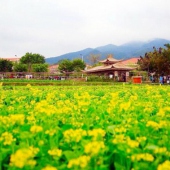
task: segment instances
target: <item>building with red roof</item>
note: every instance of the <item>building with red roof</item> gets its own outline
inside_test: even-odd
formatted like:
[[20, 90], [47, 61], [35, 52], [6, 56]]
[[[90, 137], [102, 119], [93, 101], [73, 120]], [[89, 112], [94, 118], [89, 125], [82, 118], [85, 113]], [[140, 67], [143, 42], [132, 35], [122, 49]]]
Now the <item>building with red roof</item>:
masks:
[[2, 59], [14, 62], [19, 62], [20, 60], [21, 59], [16, 57], [14, 58], [0, 58], [1, 59]]

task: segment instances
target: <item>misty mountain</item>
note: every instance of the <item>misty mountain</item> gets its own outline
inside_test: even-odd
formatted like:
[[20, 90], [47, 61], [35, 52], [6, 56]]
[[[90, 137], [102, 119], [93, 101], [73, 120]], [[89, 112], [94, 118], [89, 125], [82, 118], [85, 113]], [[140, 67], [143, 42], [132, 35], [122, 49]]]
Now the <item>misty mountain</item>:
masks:
[[89, 59], [88, 59], [90, 55], [95, 54], [101, 55], [100, 56], [100, 58], [101, 60], [106, 58], [108, 54], [113, 54], [113, 56], [117, 59], [125, 59], [134, 57], [145, 56], [143, 55], [147, 52], [153, 51], [153, 47], [158, 48], [163, 47], [161, 48], [165, 48], [164, 44], [170, 44], [170, 40], [162, 39], [155, 39], [147, 42], [135, 41], [129, 42], [125, 44], [118, 46], [111, 44], [106, 45], [95, 48], [89, 48], [75, 52], [72, 52], [58, 56], [49, 58], [46, 58], [46, 62], [50, 64], [58, 63], [60, 60], [67, 59], [71, 60], [75, 58], [79, 58], [84, 60], [86, 63], [90, 63]]

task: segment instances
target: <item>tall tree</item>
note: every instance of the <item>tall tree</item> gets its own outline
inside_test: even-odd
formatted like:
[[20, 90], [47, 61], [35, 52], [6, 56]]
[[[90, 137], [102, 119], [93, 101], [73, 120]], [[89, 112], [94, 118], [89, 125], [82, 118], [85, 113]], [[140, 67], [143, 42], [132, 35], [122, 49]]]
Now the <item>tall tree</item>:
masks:
[[39, 54], [33, 53], [35, 54], [29, 53], [28, 52], [23, 56], [21, 57], [20, 62], [23, 64], [27, 64], [28, 70], [29, 72], [32, 71], [32, 64], [44, 64], [45, 62], [45, 57]]
[[80, 59], [74, 59], [72, 62], [73, 70], [79, 72], [79, 71], [84, 70], [84, 69], [86, 66], [86, 64], [84, 63], [85, 62]]
[[0, 71], [3, 72], [11, 72], [12, 70], [13, 65], [11, 61], [3, 59], [0, 59]]
[[63, 61], [62, 59], [59, 63], [59, 65], [58, 69], [62, 72], [67, 73], [74, 71], [80, 71], [84, 69], [86, 65], [81, 59], [75, 59], [71, 61], [72, 60], [65, 59]]
[[139, 63], [141, 70], [144, 70], [149, 72], [147, 73], [151, 72], [155, 72], [155, 73], [160, 75], [161, 74], [170, 74], [170, 45], [168, 44], [167, 44], [165, 45], [166, 49], [162, 49], [162, 48], [157, 49], [154, 47], [153, 46], [154, 50], [153, 52], [146, 53], [144, 57], [140, 57]]
[[59, 66], [58, 69], [62, 72], [66, 72], [64, 73], [70, 72], [74, 70], [73, 67], [73, 66], [71, 61], [67, 59], [64, 59], [59, 62]]
[[98, 63], [100, 59], [101, 55], [100, 57], [100, 54], [90, 54], [90, 56], [88, 58], [90, 62], [91, 65], [94, 65]]

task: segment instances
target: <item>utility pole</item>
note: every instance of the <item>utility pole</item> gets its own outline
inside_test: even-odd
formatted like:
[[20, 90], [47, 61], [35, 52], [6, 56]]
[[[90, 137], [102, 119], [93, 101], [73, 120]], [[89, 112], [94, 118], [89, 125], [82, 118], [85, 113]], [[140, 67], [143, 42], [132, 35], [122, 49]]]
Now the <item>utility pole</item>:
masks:
[[[83, 56], [84, 55], [80, 54], [82, 61], [83, 63]], [[82, 77], [83, 79], [83, 75], [82, 73]]]
[[83, 56], [84, 55], [80, 54], [82, 61], [83, 63]]

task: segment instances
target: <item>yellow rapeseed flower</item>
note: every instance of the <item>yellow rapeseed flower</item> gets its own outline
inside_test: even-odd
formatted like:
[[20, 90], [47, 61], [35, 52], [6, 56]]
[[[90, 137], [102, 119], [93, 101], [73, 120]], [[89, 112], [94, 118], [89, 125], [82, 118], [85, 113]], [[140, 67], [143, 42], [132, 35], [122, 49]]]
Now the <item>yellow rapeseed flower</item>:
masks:
[[43, 128], [41, 126], [35, 125], [31, 127], [30, 130], [32, 133], [37, 133], [43, 131]]
[[9, 116], [11, 124], [14, 124], [12, 125], [17, 124], [23, 125], [24, 124], [25, 116], [24, 114], [12, 114]]
[[65, 98], [66, 96], [63, 92], [62, 94], [61, 92], [60, 97]]
[[31, 115], [26, 117], [26, 118], [28, 121], [28, 123], [32, 124], [36, 123], [36, 120], [35, 116], [31, 114]]
[[50, 135], [48, 136], [52, 136], [56, 133], [56, 129], [48, 129], [50, 130], [46, 130], [45, 133], [46, 134]]
[[3, 144], [6, 145], [11, 145], [13, 141], [16, 141], [16, 139], [12, 137], [14, 136], [12, 134], [8, 132], [4, 132], [4, 134], [3, 132], [0, 138], [0, 141], [3, 141]]
[[42, 170], [57, 170], [57, 168], [49, 165], [47, 165], [47, 166], [41, 169]]
[[68, 129], [70, 130], [66, 130], [63, 135], [64, 135], [64, 137], [65, 141], [69, 142], [73, 141], [78, 142], [80, 141], [82, 137], [87, 135], [87, 132], [86, 131], [82, 129], [78, 129], [74, 130], [72, 129]]
[[130, 102], [125, 102], [120, 104], [120, 111], [125, 110], [125, 111], [129, 110], [130, 106], [131, 106], [131, 102], [129, 101]]
[[146, 125], [147, 127], [151, 127], [156, 130], [158, 130], [160, 127], [158, 123], [153, 121], [148, 121]]
[[159, 164], [157, 170], [170, 170], [170, 161], [168, 160], [167, 160], [161, 164]]
[[126, 142], [126, 136], [125, 138], [124, 134], [117, 134], [119, 135], [115, 135], [114, 139], [111, 141], [115, 144], [124, 143]]
[[48, 101], [44, 100], [40, 101], [37, 105], [36, 103], [35, 110], [36, 112], [45, 114], [49, 116], [54, 114], [59, 113], [57, 107], [54, 105], [48, 103]]
[[153, 155], [148, 153], [140, 153], [138, 154], [132, 155], [131, 158], [132, 161], [143, 161], [141, 160], [145, 161], [152, 162], [154, 159]]
[[104, 142], [102, 141], [92, 141], [94, 142], [90, 142], [87, 144], [85, 146], [84, 152], [87, 154], [94, 155], [98, 154], [100, 151], [100, 150], [105, 148]]
[[164, 117], [165, 115], [165, 110], [162, 108], [158, 110], [160, 111], [157, 113], [157, 116]]
[[68, 164], [67, 167], [70, 168], [74, 167], [75, 166], [79, 166], [81, 168], [85, 168], [88, 164], [89, 160], [90, 162], [90, 157], [88, 156], [82, 155], [84, 156], [81, 156], [75, 159], [71, 159]]
[[14, 154], [11, 155], [10, 160], [10, 166], [13, 166], [19, 168], [23, 168], [25, 166], [30, 166], [32, 167], [36, 165], [36, 161], [33, 159], [35, 155], [39, 152], [39, 149], [37, 148], [32, 147], [28, 148], [25, 148], [17, 150]]
[[126, 133], [127, 129], [126, 131], [126, 128], [122, 127], [117, 127], [113, 130], [117, 133]]
[[141, 137], [143, 136], [139, 137], [136, 138], [139, 143], [143, 142], [144, 140], [145, 142], [147, 138], [145, 136]]
[[160, 148], [156, 148], [154, 151], [154, 153], [159, 154], [166, 153], [167, 152], [167, 148], [166, 147], [162, 147]]
[[8, 109], [9, 113], [10, 112], [14, 111], [14, 107], [13, 106], [9, 106]]
[[139, 146], [139, 142], [134, 140], [132, 140], [129, 138], [127, 138], [127, 142], [128, 146], [132, 147], [130, 148], [135, 148]]
[[88, 132], [88, 135], [93, 137], [93, 140], [95, 140], [99, 137], [104, 137], [106, 133], [105, 130], [99, 128], [99, 129], [88, 130], [87, 134]]
[[61, 149], [53, 148], [55, 149], [48, 150], [48, 154], [52, 156], [56, 156], [60, 157], [62, 154], [62, 150]]
[[162, 128], [167, 127], [168, 126], [168, 122], [163, 120], [162, 119], [159, 123], [159, 127]]

